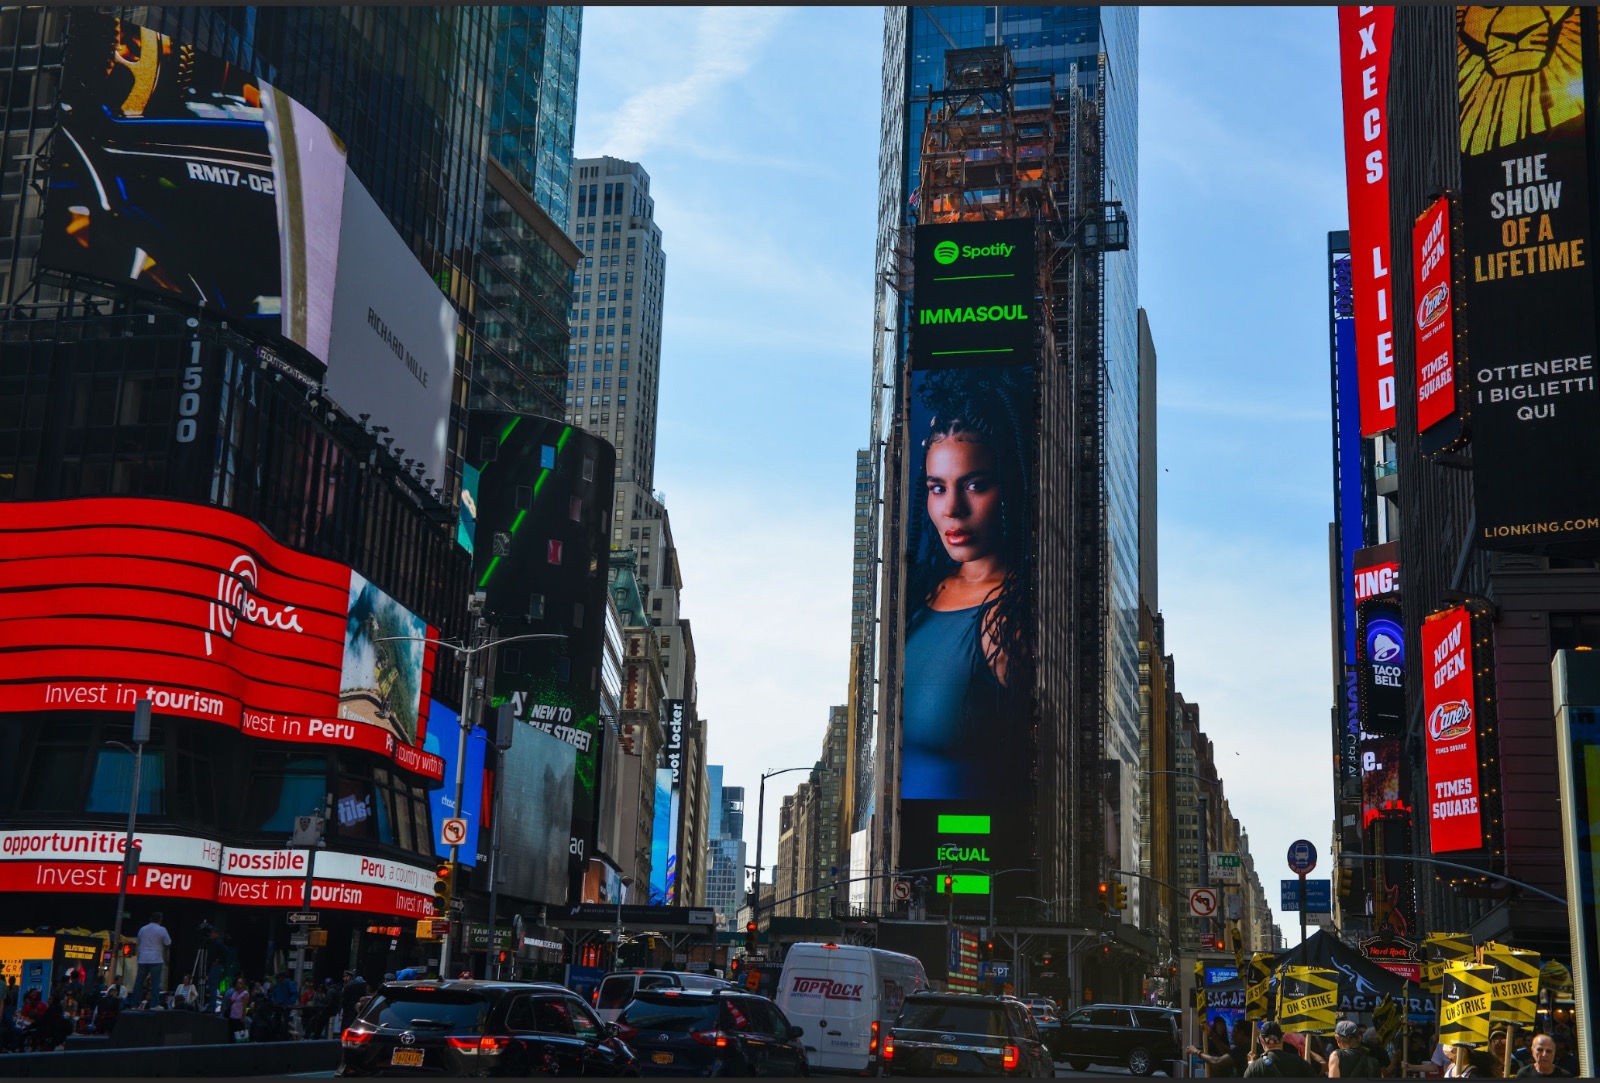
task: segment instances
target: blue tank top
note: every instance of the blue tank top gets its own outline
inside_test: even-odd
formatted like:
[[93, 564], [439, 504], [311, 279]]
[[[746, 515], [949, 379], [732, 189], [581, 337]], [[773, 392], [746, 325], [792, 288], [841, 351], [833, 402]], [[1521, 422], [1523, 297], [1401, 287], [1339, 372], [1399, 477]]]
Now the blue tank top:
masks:
[[908, 620], [904, 662], [901, 798], [955, 800], [1001, 796], [1026, 776], [1026, 766], [1016, 755], [1021, 737], [1015, 713], [982, 653], [981, 619], [987, 607], [981, 606], [942, 612], [924, 606]]

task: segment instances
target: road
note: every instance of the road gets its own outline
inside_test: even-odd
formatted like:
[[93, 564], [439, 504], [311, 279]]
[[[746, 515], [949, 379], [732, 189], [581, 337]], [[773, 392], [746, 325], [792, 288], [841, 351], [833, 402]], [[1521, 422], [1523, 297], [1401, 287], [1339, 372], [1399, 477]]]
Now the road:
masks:
[[[1126, 1067], [1094, 1066], [1089, 1070], [1080, 1072], [1070, 1069], [1065, 1062], [1058, 1062], [1055, 1066], [1055, 1078], [1098, 1078], [1108, 1076], [1130, 1076]], [[1166, 1078], [1169, 1073], [1159, 1070], [1152, 1074], [1156, 1077]]]

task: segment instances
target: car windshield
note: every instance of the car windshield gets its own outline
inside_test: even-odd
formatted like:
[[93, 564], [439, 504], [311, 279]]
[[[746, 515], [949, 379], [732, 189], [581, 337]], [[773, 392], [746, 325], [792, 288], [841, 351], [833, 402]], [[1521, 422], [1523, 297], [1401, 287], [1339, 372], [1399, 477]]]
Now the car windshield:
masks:
[[1000, 1012], [987, 1006], [942, 1002], [914, 1002], [905, 1004], [896, 1025], [896, 1029], [936, 1030], [956, 1033], [1001, 1036], [1005, 1034], [1005, 1027]]
[[653, 996], [648, 999], [636, 999], [624, 1010], [618, 1021], [641, 1031], [651, 1030], [668, 1033], [685, 1033], [715, 1029], [718, 1016], [718, 1004], [714, 1000], [697, 998], [693, 999], [663, 996]]
[[379, 992], [362, 1016], [363, 1021], [394, 1029], [426, 1030], [456, 1033], [481, 1031], [489, 1006], [481, 994], [444, 991], [399, 990]]

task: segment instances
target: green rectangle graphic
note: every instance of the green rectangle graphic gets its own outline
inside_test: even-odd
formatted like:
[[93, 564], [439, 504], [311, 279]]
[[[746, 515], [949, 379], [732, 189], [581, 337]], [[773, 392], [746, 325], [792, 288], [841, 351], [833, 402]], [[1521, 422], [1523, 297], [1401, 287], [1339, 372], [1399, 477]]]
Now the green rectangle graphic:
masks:
[[[950, 889], [950, 894], [969, 894], [988, 895], [990, 891], [990, 876], [978, 874], [956, 874], [948, 877], [952, 882]], [[937, 881], [937, 892], [943, 895], [946, 891], [945, 883], [946, 877], [939, 877]]]
[[989, 835], [991, 828], [991, 817], [984, 815], [939, 815], [937, 821], [937, 833], [942, 834], [958, 834]]

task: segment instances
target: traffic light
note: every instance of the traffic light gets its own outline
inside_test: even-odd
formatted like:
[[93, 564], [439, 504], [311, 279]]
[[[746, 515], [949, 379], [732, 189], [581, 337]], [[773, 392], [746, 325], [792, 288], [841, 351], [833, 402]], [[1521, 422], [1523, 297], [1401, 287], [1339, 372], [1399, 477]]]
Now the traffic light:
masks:
[[1103, 881], [1098, 884], [1097, 903], [1099, 911], [1102, 915], [1109, 915], [1111, 908], [1111, 895], [1109, 883]]
[[1041, 958], [1041, 963], [1044, 968], [1050, 967], [1052, 963], [1052, 954], [1050, 950], [1045, 950]]
[[1347, 865], [1340, 865], [1336, 872], [1336, 885], [1337, 895], [1341, 898], [1347, 898], [1352, 894], [1354, 887], [1354, 870]]
[[755, 952], [758, 946], [757, 941], [758, 929], [757, 924], [754, 920], [747, 922], [745, 929], [746, 937], [746, 952]]
[[986, 939], [983, 943], [982, 961], [990, 961], [994, 959], [995, 955], [993, 939]]
[[946, 875], [944, 878], [944, 893], [948, 895], [953, 894], [953, 890], [954, 880], [953, 875]]
[[1119, 912], [1128, 908], [1128, 892], [1126, 884], [1118, 882], [1114, 886], [1114, 909]]
[[434, 912], [437, 917], [449, 917], [453, 886], [453, 868], [450, 862], [440, 862], [436, 868], [436, 880], [433, 887], [434, 893]]
[[730, 973], [737, 975], [741, 967], [741, 960], [736, 957], [729, 962], [729, 969]]

